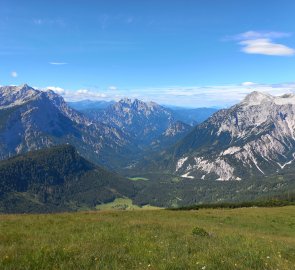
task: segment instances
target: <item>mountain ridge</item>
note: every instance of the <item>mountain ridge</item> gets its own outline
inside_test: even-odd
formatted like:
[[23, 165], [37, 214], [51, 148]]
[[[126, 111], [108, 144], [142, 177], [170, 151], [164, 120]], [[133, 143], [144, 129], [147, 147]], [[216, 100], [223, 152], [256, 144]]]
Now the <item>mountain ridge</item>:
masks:
[[3, 159], [12, 155], [52, 145], [63, 143], [70, 143], [76, 146], [83, 155], [94, 162], [102, 164], [112, 164], [111, 159], [107, 157], [108, 153], [112, 152], [112, 159], [116, 159], [116, 155], [120, 156], [120, 151], [129, 151], [124, 149], [128, 142], [128, 138], [124, 137], [123, 133], [118, 129], [93, 121], [83, 114], [72, 109], [65, 102], [62, 97], [52, 91], [41, 91], [24, 85], [17, 87], [0, 87], [0, 93], [2, 102], [0, 112], [0, 157]]
[[174, 147], [173, 152], [174, 160], [178, 158], [177, 162], [174, 162], [176, 173], [183, 173], [182, 176], [193, 178], [197, 177], [204, 179], [208, 176], [212, 179], [223, 180], [239, 180], [254, 175], [274, 173], [293, 162], [295, 154], [295, 141], [294, 137], [295, 123], [295, 96], [291, 94], [275, 97], [268, 94], [253, 92], [246, 96], [244, 100], [228, 109], [221, 110], [214, 114], [207, 120], [198, 126]]

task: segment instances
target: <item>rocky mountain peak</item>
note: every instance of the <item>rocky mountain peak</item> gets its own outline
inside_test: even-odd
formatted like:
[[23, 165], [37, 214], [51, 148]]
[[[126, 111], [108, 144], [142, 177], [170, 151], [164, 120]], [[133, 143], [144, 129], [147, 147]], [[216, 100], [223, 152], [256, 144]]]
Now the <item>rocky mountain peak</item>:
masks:
[[242, 102], [239, 104], [249, 106], [255, 106], [264, 104], [271, 103], [274, 105], [280, 105], [295, 104], [295, 95], [292, 93], [285, 94], [281, 96], [273, 96], [269, 94], [261, 92], [255, 91], [246, 96]]
[[26, 84], [23, 84], [17, 87], [20, 89], [25, 90], [34, 89], [32, 87], [25, 83]]
[[41, 91], [35, 89], [25, 84], [22, 85], [18, 86], [6, 86], [0, 87], [0, 108], [10, 107], [22, 104], [26, 102], [39, 94]]
[[242, 102], [243, 105], [253, 106], [254, 105], [259, 105], [264, 102], [271, 101], [272, 101], [274, 97], [266, 93], [255, 91], [252, 92], [246, 96]]
[[262, 176], [278, 172], [293, 163], [295, 159], [295, 95], [291, 94], [287, 94], [280, 96], [273, 96], [268, 94], [255, 91], [246, 96], [242, 102], [228, 109], [219, 111], [209, 119], [202, 124], [198, 126], [182, 141], [174, 152], [180, 153], [176, 168], [177, 172], [182, 168], [182, 172], [184, 177], [205, 179], [212, 178], [219, 180], [238, 180], [253, 176]]
[[127, 112], [127, 111], [136, 113], [140, 112], [145, 114], [147, 113], [149, 114], [157, 109], [161, 110], [161, 106], [156, 103], [152, 102], [144, 102], [138, 99], [135, 99], [125, 98], [123, 99], [122, 99], [113, 105], [113, 106], [117, 111], [120, 110]]

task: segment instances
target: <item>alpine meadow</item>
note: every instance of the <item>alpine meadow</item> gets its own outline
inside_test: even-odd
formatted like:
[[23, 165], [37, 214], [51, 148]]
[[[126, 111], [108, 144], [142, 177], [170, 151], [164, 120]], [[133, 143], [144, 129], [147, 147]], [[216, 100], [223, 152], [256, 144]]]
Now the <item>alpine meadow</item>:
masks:
[[241, 0], [237, 1], [227, 0], [163, 0], [137, 1], [133, 0], [37, 1], [0, 0], [0, 269], [9, 270], [85, 269], [224, 270], [295, 270], [295, 46], [295, 3], [291, 0]]

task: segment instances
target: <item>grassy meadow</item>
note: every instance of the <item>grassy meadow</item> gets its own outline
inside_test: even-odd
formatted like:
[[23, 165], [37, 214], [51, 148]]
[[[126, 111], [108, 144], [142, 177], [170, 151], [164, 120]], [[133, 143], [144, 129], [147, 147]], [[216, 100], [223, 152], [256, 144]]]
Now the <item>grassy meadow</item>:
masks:
[[128, 179], [132, 181], [147, 181], [150, 179], [143, 177], [129, 177]]
[[[106, 210], [88, 212], [53, 214], [34, 214], [0, 215], [0, 269], [129, 269], [216, 269], [220, 270], [237, 269], [294, 269], [295, 263], [295, 205], [286, 207], [266, 208], [220, 209], [202, 209], [195, 211], [144, 210], [110, 211]], [[196, 227], [203, 229], [210, 234], [201, 235], [196, 234]]]
[[140, 210], [138, 209], [145, 210], [151, 210], [159, 209], [161, 208], [149, 205], [145, 205], [141, 207], [137, 205], [133, 204], [132, 200], [128, 198], [116, 198], [113, 202], [97, 205], [96, 208], [98, 210]]

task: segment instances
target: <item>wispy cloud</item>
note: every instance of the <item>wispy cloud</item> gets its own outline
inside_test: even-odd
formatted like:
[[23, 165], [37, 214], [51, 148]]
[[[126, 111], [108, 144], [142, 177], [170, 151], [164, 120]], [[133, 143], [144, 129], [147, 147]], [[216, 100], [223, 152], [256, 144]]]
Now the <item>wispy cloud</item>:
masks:
[[55, 25], [63, 27], [66, 25], [64, 20], [59, 18], [49, 18], [51, 19], [45, 18], [36, 18], [32, 20], [33, 24], [37, 26], [48, 25], [48, 26]]
[[248, 32], [241, 33], [237, 35], [234, 36], [233, 39], [240, 40], [259, 39], [263, 38], [272, 39], [289, 37], [293, 34], [290, 33], [282, 32], [268, 31], [270, 32], [264, 31], [246, 31]]
[[63, 62], [49, 62], [50, 65], [66, 65], [69, 63]]
[[117, 90], [117, 87], [115, 86], [109, 86], [108, 89], [113, 91]]
[[285, 45], [275, 42], [274, 39], [290, 37], [292, 33], [278, 32], [269, 31], [271, 32], [246, 31], [248, 32], [241, 33], [230, 38], [230, 39], [238, 41], [238, 44], [242, 46], [241, 51], [248, 54], [257, 54], [273, 56], [290, 56], [295, 55], [295, 49], [289, 47]]
[[14, 78], [18, 77], [18, 73], [16, 71], [12, 71], [10, 75], [12, 75], [10, 76]]
[[128, 17], [126, 21], [127, 24], [129, 24], [133, 23], [134, 19], [133, 17]]

